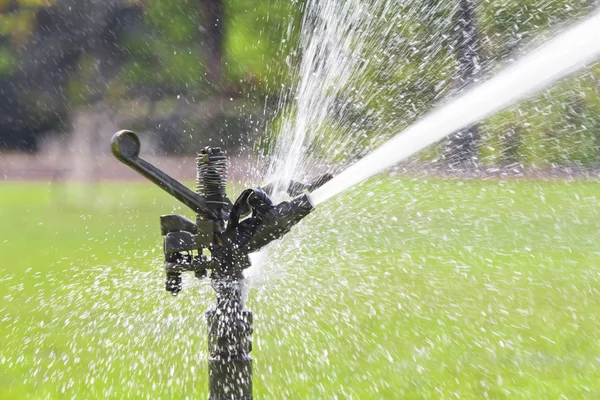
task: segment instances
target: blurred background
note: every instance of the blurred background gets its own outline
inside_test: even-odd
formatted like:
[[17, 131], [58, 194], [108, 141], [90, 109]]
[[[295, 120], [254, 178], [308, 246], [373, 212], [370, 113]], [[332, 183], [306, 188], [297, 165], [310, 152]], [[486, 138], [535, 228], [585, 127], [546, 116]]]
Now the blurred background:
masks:
[[[241, 0], [0, 0], [0, 179], [94, 180], [132, 174], [105, 158], [111, 134], [120, 129], [134, 129], [143, 136], [145, 153], [168, 157], [193, 155], [200, 147], [217, 144], [226, 148], [232, 157], [242, 160], [272, 150], [274, 138], [280, 133], [282, 116], [295, 99], [291, 89], [297, 84], [299, 63], [303, 52], [299, 37], [306, 5], [305, 1]], [[390, 16], [381, 11], [382, 21], [364, 33], [374, 39], [387, 40], [385, 51], [364, 52], [373, 72], [365, 69], [360, 82], [371, 87], [368, 100], [356, 96], [355, 101], [369, 103], [343, 118], [362, 125], [356, 154], [387, 137], [380, 132], [383, 119], [396, 128], [406, 126], [440, 102], [501, 68], [541, 41], [548, 34], [594, 10], [598, 1], [586, 0], [567, 1], [513, 0], [481, 1], [463, 0], [433, 1], [402, 3], [408, 18], [386, 21]], [[589, 69], [537, 97], [501, 113], [421, 155], [424, 160], [476, 161], [484, 166], [563, 166], [592, 168], [600, 164], [600, 110], [598, 68]], [[166, 161], [160, 166], [175, 174], [179, 161]], [[362, 90], [348, 86], [348, 92]]]
[[296, 2], [201, 0], [65, 0], [1, 0], [0, 5], [0, 126], [0, 177], [7, 179], [69, 179], [74, 173], [76, 179], [92, 180], [111, 175], [111, 165], [103, 160], [111, 135], [119, 128], [136, 129], [143, 137], [145, 154], [193, 156], [202, 146], [219, 144], [233, 151], [253, 141], [264, 128], [266, 120], [273, 115], [286, 67], [286, 37], [291, 35], [289, 28], [299, 16], [301, 5]]

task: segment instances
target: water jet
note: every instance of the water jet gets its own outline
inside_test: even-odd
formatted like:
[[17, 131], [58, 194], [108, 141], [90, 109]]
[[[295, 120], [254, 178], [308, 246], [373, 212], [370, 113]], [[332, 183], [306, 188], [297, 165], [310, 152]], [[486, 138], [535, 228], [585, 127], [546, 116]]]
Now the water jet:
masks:
[[413, 155], [446, 136], [465, 128], [509, 106], [526, 97], [534, 94], [561, 79], [583, 68], [600, 56], [600, 13], [599, 11], [546, 43], [497, 75], [425, 116], [348, 168], [310, 195], [311, 202], [316, 205]]

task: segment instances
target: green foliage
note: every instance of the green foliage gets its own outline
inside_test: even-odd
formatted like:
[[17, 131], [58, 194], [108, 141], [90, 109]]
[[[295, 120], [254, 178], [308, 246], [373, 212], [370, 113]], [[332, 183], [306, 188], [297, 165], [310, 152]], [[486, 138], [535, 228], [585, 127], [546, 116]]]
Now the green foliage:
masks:
[[544, 166], [551, 164], [563, 165], [576, 164], [590, 166], [597, 165], [600, 160], [600, 99], [597, 86], [598, 65], [564, 81], [528, 100], [510, 108], [487, 119], [482, 125], [485, 134], [484, 143], [481, 149], [481, 156], [486, 164], [502, 163], [503, 142], [501, 138], [509, 129], [514, 128], [520, 140], [519, 153], [520, 161], [528, 165]]
[[[510, 158], [529, 165], [570, 164], [597, 165], [600, 161], [600, 124], [598, 80], [592, 70], [587, 70], [506, 111], [498, 113], [482, 122], [480, 128], [482, 135], [480, 158], [485, 165], [506, 164]], [[566, 26], [582, 18], [593, 10], [594, 2], [589, 0], [579, 0], [574, 3], [561, 0], [541, 1], [487, 0], [478, 2], [475, 15], [477, 26], [477, 35], [483, 67], [479, 77], [483, 79], [494, 74], [510, 62], [538, 46]], [[447, 97], [456, 88], [452, 82], [456, 72], [456, 57], [453, 39], [456, 35], [456, 3], [431, 0], [423, 5], [423, 12], [414, 13], [417, 18], [401, 33], [414, 42], [417, 49], [426, 49], [422, 54], [417, 50], [404, 65], [395, 70], [403, 72], [395, 79], [391, 77], [390, 82], [396, 81], [411, 108], [416, 110], [415, 117], [434, 107], [439, 98]], [[435, 152], [425, 157], [435, 158]], [[394, 111], [394, 104], [386, 112]]]
[[227, 17], [225, 28], [226, 35], [225, 44], [225, 70], [226, 80], [231, 82], [244, 81], [249, 81], [265, 89], [270, 88], [272, 94], [278, 95], [282, 84], [289, 84], [290, 74], [290, 68], [293, 68], [293, 52], [296, 51], [299, 27], [304, 5], [302, 0], [285, 1], [279, 0], [260, 0], [256, 1], [238, 0], [226, 0], [225, 4]]
[[87, 104], [94, 92], [98, 90], [95, 79], [97, 75], [97, 65], [98, 61], [96, 58], [89, 55], [83, 55], [79, 61], [79, 68], [78, 73], [71, 77], [68, 81], [66, 87], [66, 94], [72, 106], [81, 106]]
[[16, 60], [13, 54], [8, 49], [4, 49], [0, 48], [0, 77], [4, 77], [15, 71], [16, 66]]
[[125, 67], [120, 77], [126, 85], [133, 86], [139, 85], [163, 87], [168, 89], [197, 91], [204, 87], [204, 71], [202, 49], [200, 45], [200, 24], [202, 20], [199, 2], [194, 0], [152, 0], [147, 3], [144, 16], [149, 35], [131, 35], [125, 38], [123, 45], [131, 55], [131, 60]]
[[10, 36], [14, 42], [19, 42], [32, 33], [32, 32], [35, 27], [35, 11], [27, 8], [11, 14], [0, 14], [0, 35], [6, 36]]
[[550, 32], [556, 31], [558, 27], [581, 17], [593, 10], [594, 0], [577, 0], [573, 1], [557, 0], [542, 1], [538, 0], [485, 0], [479, 4], [477, 16], [480, 22], [478, 26], [482, 38], [481, 43], [484, 47], [486, 57], [500, 62], [506, 57], [515, 56], [523, 52], [530, 41], [542, 35], [547, 37]]
[[[570, 164], [597, 165], [600, 161], [598, 138], [600, 134], [600, 116], [598, 109], [597, 81], [592, 78], [593, 72], [587, 70], [502, 113], [485, 120], [486, 142], [482, 148], [481, 157], [488, 163], [493, 160], [500, 162], [503, 158], [501, 137], [507, 129], [515, 128], [521, 144], [519, 148], [521, 161], [528, 165]], [[494, 65], [493, 70], [499, 70], [508, 60], [516, 58], [538, 46], [561, 29], [593, 11], [594, 2], [589, 0], [578, 0], [574, 2], [555, 0], [541, 3], [537, 0], [518, 1], [506, 0], [488, 0], [481, 3], [477, 10], [478, 26], [482, 51], [488, 66]]]
[[198, 40], [199, 36], [199, 23], [201, 20], [200, 5], [200, 1], [196, 0], [149, 0], [146, 6], [145, 17], [148, 23], [156, 29], [165, 42], [173, 45], [190, 43]]
[[41, 8], [48, 7], [55, 4], [57, 0], [17, 0], [17, 2], [20, 6], [24, 7], [37, 8]]
[[[265, 91], [270, 89], [272, 94], [277, 94], [281, 83], [289, 79], [288, 66], [286, 59], [296, 37], [297, 21], [301, 16], [302, 1], [259, 1], [225, 0], [223, 67], [224, 87], [239, 86], [240, 82]], [[203, 17], [201, 3], [195, 0], [169, 0], [165, 1], [151, 0], [146, 6], [145, 19], [152, 33], [148, 35], [130, 36], [123, 42], [133, 59], [126, 67], [121, 78], [129, 85], [155, 85], [199, 91], [206, 87], [201, 28]]]
[[155, 85], [170, 88], [187, 88], [196, 89], [202, 86], [205, 82], [203, 74], [203, 58], [197, 46], [190, 45], [177, 47], [166, 43], [163, 39], [156, 38], [138, 47], [136, 43], [131, 45], [133, 60], [126, 65], [120, 78], [127, 84]]
[[[335, 137], [351, 129], [357, 132], [355, 151], [381, 143], [440, 104], [457, 90], [456, 72], [457, 1], [426, 0], [421, 2], [396, 3], [393, 16], [382, 7], [369, 9], [376, 23], [364, 31], [366, 46], [360, 78], [353, 80], [339, 100], [339, 110], [332, 110], [331, 121], [326, 121], [320, 134], [323, 138], [314, 150], [318, 152], [331, 145]], [[481, 159], [487, 164], [502, 163], [508, 153], [528, 164], [545, 165], [553, 163], [594, 165], [600, 163], [600, 67], [595, 67], [511, 109], [482, 122]], [[222, 76], [221, 87], [228, 91], [242, 93], [252, 98], [253, 105], [262, 105], [296, 84], [299, 61], [302, 55], [298, 41], [306, 0], [222, 0], [225, 11]], [[197, 0], [146, 0], [139, 3], [144, 7], [143, 26], [122, 39], [120, 44], [130, 57], [119, 75], [108, 86], [107, 96], [116, 100], [140, 89], [163, 89], [167, 92], [183, 92], [199, 100], [214, 88], [206, 79], [206, 57], [203, 40], [204, 19], [202, 3]], [[483, 67], [479, 77], [483, 79], [537, 46], [557, 31], [590, 13], [597, 3], [593, 0], [476, 0], [477, 33]], [[26, 44], [36, 26], [36, 13], [39, 8], [53, 6], [54, 0], [20, 0], [16, 3], [1, 0], [0, 35], [8, 39], [0, 49], [0, 76], [7, 77], [18, 69], [17, 49]], [[71, 105], [86, 104], [94, 90], [94, 74], [89, 72], [85, 56], [79, 73], [68, 81], [66, 92]], [[505, 141], [506, 133], [512, 128], [520, 138], [511, 144]], [[440, 149], [431, 149], [422, 159], [436, 158]], [[272, 147], [273, 137], [262, 139], [262, 148]], [[346, 112], [347, 121], [338, 122], [336, 112]], [[386, 43], [386, 52], [370, 44]], [[285, 104], [290, 110], [294, 104]]]

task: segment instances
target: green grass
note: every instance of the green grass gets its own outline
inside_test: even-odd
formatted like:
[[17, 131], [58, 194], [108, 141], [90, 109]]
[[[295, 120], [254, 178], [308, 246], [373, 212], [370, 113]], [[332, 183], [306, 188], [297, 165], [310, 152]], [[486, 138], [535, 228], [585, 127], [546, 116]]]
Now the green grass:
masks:
[[[489, 181], [424, 180], [388, 177], [375, 179], [346, 195], [323, 204], [271, 252], [271, 261], [265, 269], [268, 282], [252, 292], [248, 306], [255, 314], [254, 379], [256, 399], [527, 398], [600, 398], [600, 184], [588, 182]], [[75, 398], [206, 398], [206, 344], [203, 314], [213, 298], [207, 282], [186, 281], [185, 291], [175, 299], [163, 291], [158, 215], [171, 212], [188, 213], [158, 189], [145, 184], [102, 184], [85, 190], [37, 183], [1, 183], [0, 192], [0, 399]]]

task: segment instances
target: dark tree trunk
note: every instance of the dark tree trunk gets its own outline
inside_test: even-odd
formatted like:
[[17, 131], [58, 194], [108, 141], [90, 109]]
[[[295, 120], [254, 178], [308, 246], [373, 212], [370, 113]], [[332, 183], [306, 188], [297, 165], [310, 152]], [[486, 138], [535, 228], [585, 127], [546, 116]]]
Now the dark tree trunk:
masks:
[[[477, 24], [474, 13], [475, 9], [475, 0], [458, 0], [459, 2], [456, 47], [458, 61], [457, 80], [457, 84], [459, 91], [463, 90], [474, 82], [480, 68], [479, 50], [477, 40]], [[448, 164], [453, 167], [473, 167], [477, 166], [477, 159], [479, 136], [479, 131], [477, 125], [472, 125], [448, 137], [444, 145], [445, 158]]]
[[206, 53], [206, 71], [209, 82], [214, 88], [218, 90], [220, 86], [222, 73], [222, 59], [224, 32], [224, 9], [223, 0], [202, 0], [201, 3], [203, 8], [205, 29], [204, 38]]

